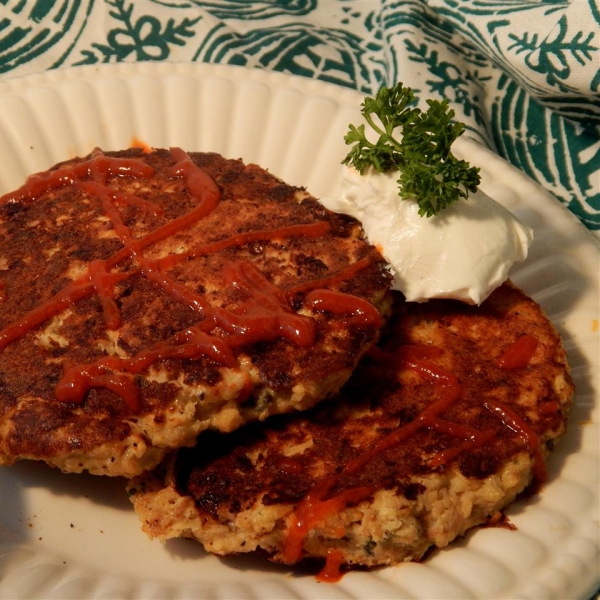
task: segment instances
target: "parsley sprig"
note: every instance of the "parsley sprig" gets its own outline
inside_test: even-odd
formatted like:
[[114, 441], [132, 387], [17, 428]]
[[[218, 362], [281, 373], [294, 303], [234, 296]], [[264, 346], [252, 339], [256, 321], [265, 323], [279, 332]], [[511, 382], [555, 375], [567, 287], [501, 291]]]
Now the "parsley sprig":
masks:
[[[475, 192], [480, 182], [479, 169], [471, 166], [468, 162], [456, 158], [451, 151], [451, 145], [465, 130], [464, 124], [453, 121], [455, 113], [448, 106], [447, 100], [427, 100], [428, 108], [425, 112], [414, 106], [414, 95], [413, 90], [399, 83], [393, 87], [380, 89], [375, 98], [366, 97], [362, 105], [361, 112], [366, 122], [379, 136], [375, 144], [367, 139], [364, 123], [358, 126], [351, 125], [344, 139], [347, 145], [355, 144], [342, 163], [352, 165], [363, 175], [370, 166], [381, 172], [399, 170], [399, 196], [403, 199], [413, 198], [418, 202], [420, 215], [429, 217], [462, 198], [467, 198], [470, 192]], [[398, 139], [397, 130], [401, 134]]]

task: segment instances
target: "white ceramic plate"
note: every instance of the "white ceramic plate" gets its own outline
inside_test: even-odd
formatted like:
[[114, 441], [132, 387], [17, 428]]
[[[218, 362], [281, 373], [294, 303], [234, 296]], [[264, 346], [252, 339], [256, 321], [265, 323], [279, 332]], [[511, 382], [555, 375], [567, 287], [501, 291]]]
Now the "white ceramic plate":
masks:
[[[599, 578], [599, 332], [599, 243], [553, 198], [497, 156], [470, 141], [460, 139], [459, 152], [483, 169], [483, 190], [506, 205], [534, 228], [536, 236], [528, 261], [512, 273], [513, 280], [541, 303], [564, 337], [578, 389], [569, 432], [549, 462], [550, 481], [540, 496], [513, 505], [507, 513], [518, 530], [479, 529], [445, 550], [436, 552], [423, 563], [348, 574], [337, 584], [319, 584], [312, 575], [300, 574], [247, 557], [225, 561], [205, 554], [199, 544], [179, 539], [164, 545], [147, 540], [125, 495], [123, 481], [64, 474], [31, 462], [0, 470], [0, 598], [258, 598], [262, 599], [489, 598], [583, 598], [593, 593]], [[177, 145], [189, 150], [209, 150], [261, 164], [291, 183], [303, 185], [318, 196], [334, 193], [341, 174], [340, 161], [347, 151], [342, 139], [349, 122], [358, 122], [362, 97], [355, 92], [314, 81], [261, 71], [195, 64], [140, 63], [56, 71], [0, 83], [0, 194], [18, 186], [27, 175], [97, 146], [108, 150], [126, 148], [135, 138], [157, 147]]]

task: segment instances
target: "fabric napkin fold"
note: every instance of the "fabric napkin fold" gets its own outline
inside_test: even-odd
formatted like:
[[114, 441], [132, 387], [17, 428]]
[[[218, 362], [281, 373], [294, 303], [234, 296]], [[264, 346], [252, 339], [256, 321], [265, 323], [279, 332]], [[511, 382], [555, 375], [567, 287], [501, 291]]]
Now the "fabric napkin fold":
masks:
[[400, 81], [413, 88], [422, 104], [428, 98], [447, 98], [470, 136], [500, 154], [555, 195], [591, 230], [600, 231], [600, 4], [594, 0], [135, 0], [10, 0], [0, 5], [0, 77], [17, 76], [59, 67], [125, 61], [200, 61], [274, 70], [322, 80], [374, 94], [380, 86]]

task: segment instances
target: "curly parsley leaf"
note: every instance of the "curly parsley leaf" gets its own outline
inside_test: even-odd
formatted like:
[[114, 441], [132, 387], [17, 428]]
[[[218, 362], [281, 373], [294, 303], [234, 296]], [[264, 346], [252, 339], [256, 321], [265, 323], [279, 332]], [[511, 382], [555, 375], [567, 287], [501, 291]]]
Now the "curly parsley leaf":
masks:
[[367, 137], [364, 124], [357, 126], [351, 125], [344, 139], [347, 145], [354, 145], [342, 163], [353, 166], [363, 175], [371, 166], [380, 172], [399, 170], [399, 196], [403, 199], [413, 198], [418, 202], [420, 215], [429, 217], [462, 198], [467, 198], [470, 192], [475, 192], [480, 182], [479, 169], [471, 166], [466, 161], [457, 159], [451, 152], [451, 145], [464, 131], [464, 125], [453, 120], [455, 114], [446, 101], [427, 100], [428, 108], [425, 112], [414, 106], [414, 92], [400, 83], [393, 87], [380, 89], [375, 98], [366, 97], [362, 105], [361, 112], [366, 122], [379, 138], [373, 143]]

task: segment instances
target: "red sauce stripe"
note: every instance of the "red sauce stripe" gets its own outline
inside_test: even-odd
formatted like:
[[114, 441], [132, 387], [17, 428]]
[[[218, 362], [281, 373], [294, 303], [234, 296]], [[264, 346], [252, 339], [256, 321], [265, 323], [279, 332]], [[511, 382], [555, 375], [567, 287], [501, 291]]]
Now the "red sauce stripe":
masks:
[[12, 202], [33, 201], [49, 191], [74, 183], [85, 177], [96, 176], [120, 175], [141, 178], [148, 178], [154, 175], [154, 169], [142, 160], [110, 157], [105, 156], [96, 151], [91, 159], [82, 162], [75, 165], [62, 167], [52, 171], [41, 172], [30, 176], [23, 185], [16, 190], [0, 197], [0, 205]]
[[526, 444], [533, 457], [534, 462], [533, 471], [534, 477], [537, 482], [542, 483], [547, 480], [547, 470], [545, 462], [541, 452], [540, 443], [539, 439], [534, 429], [527, 421], [511, 408], [502, 403], [492, 399], [486, 399], [483, 404], [486, 408], [498, 416], [504, 424], [516, 433]]
[[90, 279], [89, 273], [64, 288], [52, 298], [44, 302], [26, 314], [21, 318], [5, 327], [0, 332], [0, 349], [3, 349], [11, 343], [23, 337], [29, 331], [70, 307], [73, 303], [90, 296], [94, 291], [94, 286]]
[[323, 499], [339, 478], [330, 478], [316, 485], [306, 496], [291, 517], [288, 533], [284, 542], [283, 559], [286, 564], [293, 564], [301, 558], [303, 543], [308, 533], [330, 516], [339, 512], [350, 503], [357, 503], [369, 497], [374, 491], [371, 486], [350, 489], [330, 499]]
[[460, 398], [461, 388], [456, 377], [430, 362], [418, 359], [405, 359], [404, 368], [413, 370], [437, 386], [438, 399], [434, 402], [414, 420], [378, 440], [369, 450], [349, 461], [338, 474], [325, 479], [317, 483], [302, 500], [290, 518], [290, 525], [284, 542], [283, 559], [288, 564], [292, 564], [300, 560], [304, 541], [309, 532], [327, 517], [340, 511], [351, 502], [356, 503], [368, 498], [376, 489], [370, 486], [351, 489], [328, 499], [324, 499], [342, 477], [352, 475], [360, 471], [372, 460], [383, 452], [397, 445], [420, 429], [426, 427], [431, 427], [435, 422], [436, 417], [450, 408]]
[[482, 431], [476, 430], [454, 422], [438, 419], [430, 426], [435, 430], [457, 438], [461, 438], [464, 440], [462, 444], [456, 445], [446, 450], [442, 450], [435, 453], [428, 463], [429, 467], [434, 469], [447, 464], [455, 458], [466, 452], [483, 446], [497, 435], [495, 430]]
[[497, 366], [503, 369], [510, 370], [522, 369], [528, 366], [538, 346], [538, 339], [534, 336], [529, 334], [525, 334], [520, 336], [506, 348], [496, 361]]
[[325, 222], [315, 222], [315, 223], [295, 225], [273, 229], [266, 229], [241, 233], [215, 242], [199, 245], [186, 252], [175, 254], [159, 259], [160, 266], [164, 269], [170, 268], [181, 262], [190, 258], [206, 255], [230, 248], [235, 247], [239, 247], [250, 243], [264, 241], [271, 241], [277, 239], [283, 239], [301, 236], [311, 238], [317, 238], [326, 234], [330, 229], [329, 223]]
[[[313, 345], [316, 334], [315, 320], [292, 311], [289, 295], [271, 283], [250, 263], [238, 261], [227, 266], [223, 274], [226, 283], [245, 292], [249, 299], [234, 311], [211, 307], [204, 297], [168, 276], [165, 270], [188, 258], [254, 242], [302, 236], [316, 238], [328, 232], [331, 226], [325, 221], [238, 234], [216, 242], [199, 245], [185, 253], [156, 260], [146, 259], [144, 249], [192, 226], [215, 209], [222, 197], [218, 185], [179, 148], [171, 148], [174, 164], [170, 174], [183, 179], [190, 196], [196, 201], [196, 207], [136, 240], [124, 222], [118, 206], [125, 204], [156, 216], [163, 216], [163, 209], [151, 202], [110, 188], [107, 184], [108, 177], [116, 175], [147, 178], [154, 174], [154, 169], [142, 160], [108, 157], [96, 149], [89, 160], [31, 176], [21, 188], [0, 198], [0, 204], [34, 200], [49, 191], [67, 185], [75, 185], [85, 194], [96, 197], [124, 247], [105, 260], [94, 260], [89, 264], [87, 273], [64, 288], [57, 294], [0, 331], [0, 349], [24, 336], [29, 331], [62, 312], [76, 302], [96, 293], [101, 303], [107, 328], [116, 329], [121, 325], [121, 314], [115, 298], [115, 285], [140, 272], [173, 298], [195, 310], [201, 321], [197, 327], [189, 329], [126, 360], [110, 357], [85, 365], [72, 365], [66, 368], [54, 394], [66, 402], [82, 402], [90, 388], [106, 388], [121, 396], [131, 410], [139, 410], [140, 394], [133, 375], [159, 360], [171, 358], [192, 358], [207, 357], [219, 364], [230, 366], [237, 364], [233, 348], [259, 341], [268, 341], [281, 337], [303, 347]], [[315, 290], [307, 306], [315, 311], [327, 310], [337, 315], [345, 315], [362, 325], [379, 324], [379, 313], [367, 301], [337, 292], [329, 295], [317, 288], [338, 283], [370, 264], [371, 260], [366, 258], [330, 277], [307, 284], [304, 289]], [[113, 271], [126, 258], [133, 258], [134, 266], [125, 272]], [[214, 328], [227, 334], [226, 339], [209, 335]], [[5, 289], [3, 285], [0, 289], [0, 300], [5, 298]]]
[[328, 277], [307, 282], [291, 287], [286, 290], [286, 295], [290, 299], [299, 294], [340, 284], [350, 279], [362, 270], [369, 266], [373, 262], [371, 254]]
[[381, 315], [373, 305], [367, 301], [361, 298], [333, 290], [317, 289], [308, 293], [304, 302], [304, 306], [310, 310], [328, 312], [340, 316], [344, 316], [353, 317], [353, 322], [359, 323], [365, 326], [372, 326], [379, 327], [381, 324]]
[[[368, 487], [355, 488], [329, 498], [327, 496], [342, 477], [356, 474], [381, 453], [401, 443], [422, 428], [429, 428], [462, 440], [462, 444], [436, 453], [429, 461], [429, 468], [441, 467], [465, 452], [485, 445], [498, 434], [495, 430], [477, 430], [462, 424], [446, 420], [440, 417], [459, 400], [462, 390], [457, 378], [428, 359], [439, 357], [443, 353], [437, 348], [423, 346], [403, 346], [393, 353], [376, 348], [371, 350], [370, 356], [378, 364], [390, 369], [410, 369], [437, 387], [437, 399], [411, 422], [402, 426], [378, 440], [365, 452], [346, 463], [338, 474], [329, 477], [317, 483], [302, 500], [291, 515], [283, 552], [284, 563], [292, 564], [301, 559], [304, 541], [309, 532], [337, 511], [343, 510], [350, 501], [354, 502], [366, 499], [376, 489]], [[515, 411], [499, 402], [491, 399], [483, 402], [485, 408], [497, 414], [503, 424], [523, 439], [534, 458], [533, 477], [541, 483], [547, 478], [546, 466], [541, 452], [539, 439], [534, 429]], [[325, 563], [322, 580], [327, 581], [332, 572], [334, 580], [338, 578], [343, 557], [338, 551]], [[530, 339], [509, 350], [519, 356], [518, 364], [523, 364], [523, 356], [528, 356], [527, 363], [535, 350], [535, 346]]]
[[329, 549], [327, 553], [325, 565], [318, 575], [317, 580], [329, 583], [339, 582], [342, 576], [341, 567], [344, 557], [343, 553], [339, 550], [335, 549]]

